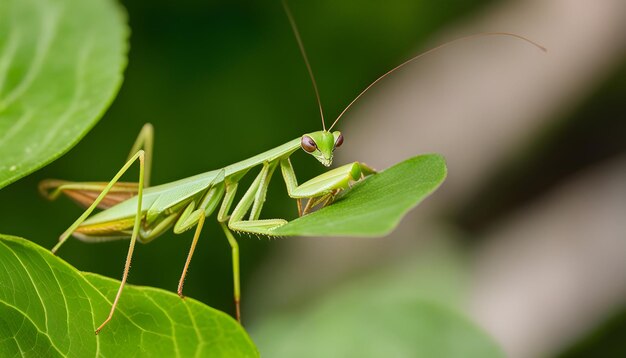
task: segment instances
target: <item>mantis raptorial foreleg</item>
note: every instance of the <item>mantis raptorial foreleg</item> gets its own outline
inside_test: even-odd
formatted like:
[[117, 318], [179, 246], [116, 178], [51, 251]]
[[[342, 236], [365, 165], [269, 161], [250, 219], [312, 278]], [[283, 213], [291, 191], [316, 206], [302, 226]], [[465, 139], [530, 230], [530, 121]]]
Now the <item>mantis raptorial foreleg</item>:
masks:
[[[298, 186], [297, 179], [295, 172], [291, 163], [290, 159], [288, 157], [280, 161], [281, 172], [287, 188], [288, 193]], [[301, 198], [296, 198], [297, 207], [298, 211], [298, 215], [300, 216], [304, 215]]]
[[[220, 219], [221, 223], [228, 219], [228, 228], [233, 230], [264, 235], [272, 235], [272, 231], [288, 222], [282, 219], [267, 219], [259, 220], [258, 218], [262, 209], [270, 179], [279, 160], [271, 162], [265, 162], [262, 169], [236, 206], [230, 216], [226, 215], [232, 202], [232, 196], [228, 189], [222, 206]], [[316, 177], [298, 186], [295, 174], [288, 158], [279, 159], [284, 179], [286, 184], [289, 196], [296, 199], [309, 199], [304, 212], [320, 204], [325, 205], [331, 201], [338, 192], [349, 187], [350, 183], [360, 180], [362, 176], [376, 172], [364, 164], [356, 162], [337, 168]], [[250, 209], [250, 218], [246, 221], [244, 217]]]
[[337, 190], [330, 193], [325, 194], [321, 196], [308, 199], [306, 204], [303, 210], [302, 215], [306, 215], [316, 207], [321, 204], [323, 208], [325, 206], [335, 197], [336, 193], [340, 190]]
[[361, 179], [365, 176], [376, 173], [375, 170], [363, 163], [355, 162], [330, 170], [298, 186], [295, 172], [288, 158], [280, 161], [281, 169], [289, 196], [295, 199], [309, 199], [306, 210], [323, 202], [328, 202], [340, 191], [348, 188], [352, 183]]

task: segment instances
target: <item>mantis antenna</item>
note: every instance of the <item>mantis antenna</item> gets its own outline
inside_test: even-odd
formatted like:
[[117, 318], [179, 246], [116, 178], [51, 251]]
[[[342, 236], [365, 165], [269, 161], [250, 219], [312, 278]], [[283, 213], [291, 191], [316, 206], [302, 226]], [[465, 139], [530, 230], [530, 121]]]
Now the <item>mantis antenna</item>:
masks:
[[323, 126], [323, 130], [326, 131], [325, 123], [322, 105], [315, 78], [311, 67], [304, 47], [297, 27], [290, 10], [287, 4], [286, 0], [282, 0], [282, 4], [286, 13], [295, 36], [300, 50], [305, 62], [309, 75], [311, 79], [317, 100]]
[[380, 76], [355, 97], [339, 115], [328, 130], [330, 131], [340, 119], [356, 101], [372, 87], [381, 80], [395, 71], [412, 62], [424, 56], [449, 45], [458, 42], [478, 37], [493, 36], [509, 36], [526, 42], [536, 47], [544, 52], [548, 52], [546, 48], [527, 38], [513, 33], [501, 32], [487, 32], [483, 33], [480, 33], [464, 36], [447, 42], [430, 49], [416, 56], [409, 59]]

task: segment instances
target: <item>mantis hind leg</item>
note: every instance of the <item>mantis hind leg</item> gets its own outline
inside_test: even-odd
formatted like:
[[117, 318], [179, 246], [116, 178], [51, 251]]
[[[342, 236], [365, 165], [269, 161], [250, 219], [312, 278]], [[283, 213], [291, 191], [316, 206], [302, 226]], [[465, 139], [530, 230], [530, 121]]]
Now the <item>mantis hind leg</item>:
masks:
[[[87, 208], [91, 205], [98, 196], [107, 186], [108, 182], [77, 182], [55, 179], [47, 179], [40, 182], [38, 188], [41, 195], [49, 200], [56, 200], [62, 193], [81, 206]], [[144, 187], [150, 186], [151, 166], [152, 161], [154, 129], [150, 123], [146, 123], [142, 128], [133, 145], [127, 160], [128, 161], [140, 150], [144, 150], [144, 164], [145, 170]], [[108, 191], [106, 196], [99, 202], [98, 209], [107, 209], [136, 195], [138, 190], [138, 183], [132, 182], [116, 182]]]
[[80, 226], [107, 195], [120, 178], [130, 167], [135, 161], [139, 160], [139, 173], [138, 198], [137, 211], [135, 216], [133, 229], [128, 251], [122, 280], [108, 317], [95, 331], [96, 335], [110, 321], [117, 305], [128, 276], [133, 253], [136, 242], [139, 235], [142, 218], [142, 204], [144, 176], [144, 151], [140, 150], [132, 156], [105, 187], [100, 194], [87, 209], [61, 236], [58, 243], [52, 250], [53, 254], [63, 245], [76, 229]]
[[[143, 188], [145, 171], [144, 154], [143, 150], [139, 150], [126, 164], [113, 180], [118, 179], [135, 160], [139, 159], [140, 168], [139, 173], [138, 202], [134, 225], [125, 264], [122, 279], [120, 285], [108, 316], [102, 324], [95, 330], [95, 334], [98, 334], [107, 323], [111, 320], [116, 308], [127, 280], [135, 245], [139, 234], [142, 218], [142, 208]], [[90, 209], [94, 209], [97, 204], [97, 199]], [[102, 197], [107, 194], [104, 192], [101, 195]], [[113, 181], [109, 184], [112, 185]]]
[[144, 183], [144, 187], [149, 187], [150, 185], [152, 162], [154, 139], [154, 126], [150, 123], [145, 123], [137, 137], [129, 153], [128, 160], [136, 153], [143, 148], [144, 154], [144, 164], [145, 172]]
[[[143, 173], [144, 167], [143, 163], [144, 157], [144, 152], [141, 150], [131, 157], [106, 186], [91, 204], [83, 213], [59, 238], [59, 242], [50, 250], [55, 254], [61, 246], [65, 243], [74, 232], [89, 216], [99, 205], [110, 192], [120, 178], [138, 158], [140, 162], [140, 184], [138, 187], [138, 195], [141, 195], [142, 191]], [[137, 230], [139, 229], [139, 225], [135, 225]], [[139, 201], [141, 204], [141, 197]], [[139, 209], [141, 209], [140, 205]]]

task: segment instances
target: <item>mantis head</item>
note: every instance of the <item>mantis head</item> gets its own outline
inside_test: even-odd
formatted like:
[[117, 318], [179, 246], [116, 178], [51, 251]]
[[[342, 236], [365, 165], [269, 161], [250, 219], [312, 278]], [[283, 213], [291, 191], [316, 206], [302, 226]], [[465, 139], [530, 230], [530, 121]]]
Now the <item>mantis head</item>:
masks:
[[312, 155], [325, 166], [328, 167], [332, 164], [333, 154], [334, 150], [342, 145], [343, 141], [343, 135], [338, 131], [331, 132], [324, 130], [320, 131], [309, 133], [302, 136], [301, 141], [301, 146], [304, 151]]

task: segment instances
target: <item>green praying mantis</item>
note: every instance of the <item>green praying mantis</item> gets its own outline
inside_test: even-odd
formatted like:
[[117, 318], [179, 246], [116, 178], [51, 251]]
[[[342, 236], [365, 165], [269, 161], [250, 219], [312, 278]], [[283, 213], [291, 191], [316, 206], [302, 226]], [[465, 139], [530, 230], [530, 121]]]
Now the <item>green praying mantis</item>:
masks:
[[[109, 182], [78, 182], [50, 179], [41, 182], [38, 189], [50, 201], [64, 195], [87, 209], [61, 236], [52, 250], [54, 254], [72, 236], [87, 242], [100, 242], [130, 238], [122, 279], [108, 316], [95, 331], [97, 335], [112, 319], [127, 280], [136, 242], [148, 243], [172, 228], [176, 235], [196, 227], [178, 285], [177, 293], [182, 299], [185, 278], [206, 218], [217, 211], [217, 219], [231, 247], [235, 309], [237, 321], [241, 321], [241, 295], [239, 273], [239, 247], [233, 231], [274, 237], [273, 231], [288, 222], [283, 219], [260, 219], [270, 181], [279, 167], [289, 196], [295, 199], [300, 216], [332, 203], [335, 198], [354, 183], [377, 172], [362, 162], [353, 162], [328, 171], [299, 185], [289, 157], [300, 148], [327, 167], [332, 165], [334, 151], [343, 145], [344, 137], [340, 131], [332, 131], [339, 120], [358, 99], [380, 80], [409, 63], [431, 52], [454, 42], [476, 36], [503, 35], [521, 39], [545, 51], [543, 47], [519, 35], [508, 33], [484, 33], [458, 38], [411, 58], [382, 75], [368, 86], [342, 111], [329, 128], [326, 127], [317, 85], [296, 25], [288, 7], [283, 3], [313, 85], [322, 121], [322, 130], [306, 134], [260, 154], [228, 166], [162, 185], [150, 186], [150, 179], [154, 131], [152, 125], [146, 123], [140, 132], [124, 165]], [[252, 183], [235, 204], [240, 181], [254, 169], [260, 169]], [[139, 182], [119, 182], [121, 178], [137, 160], [139, 163]], [[96, 208], [103, 209], [92, 216]]]

